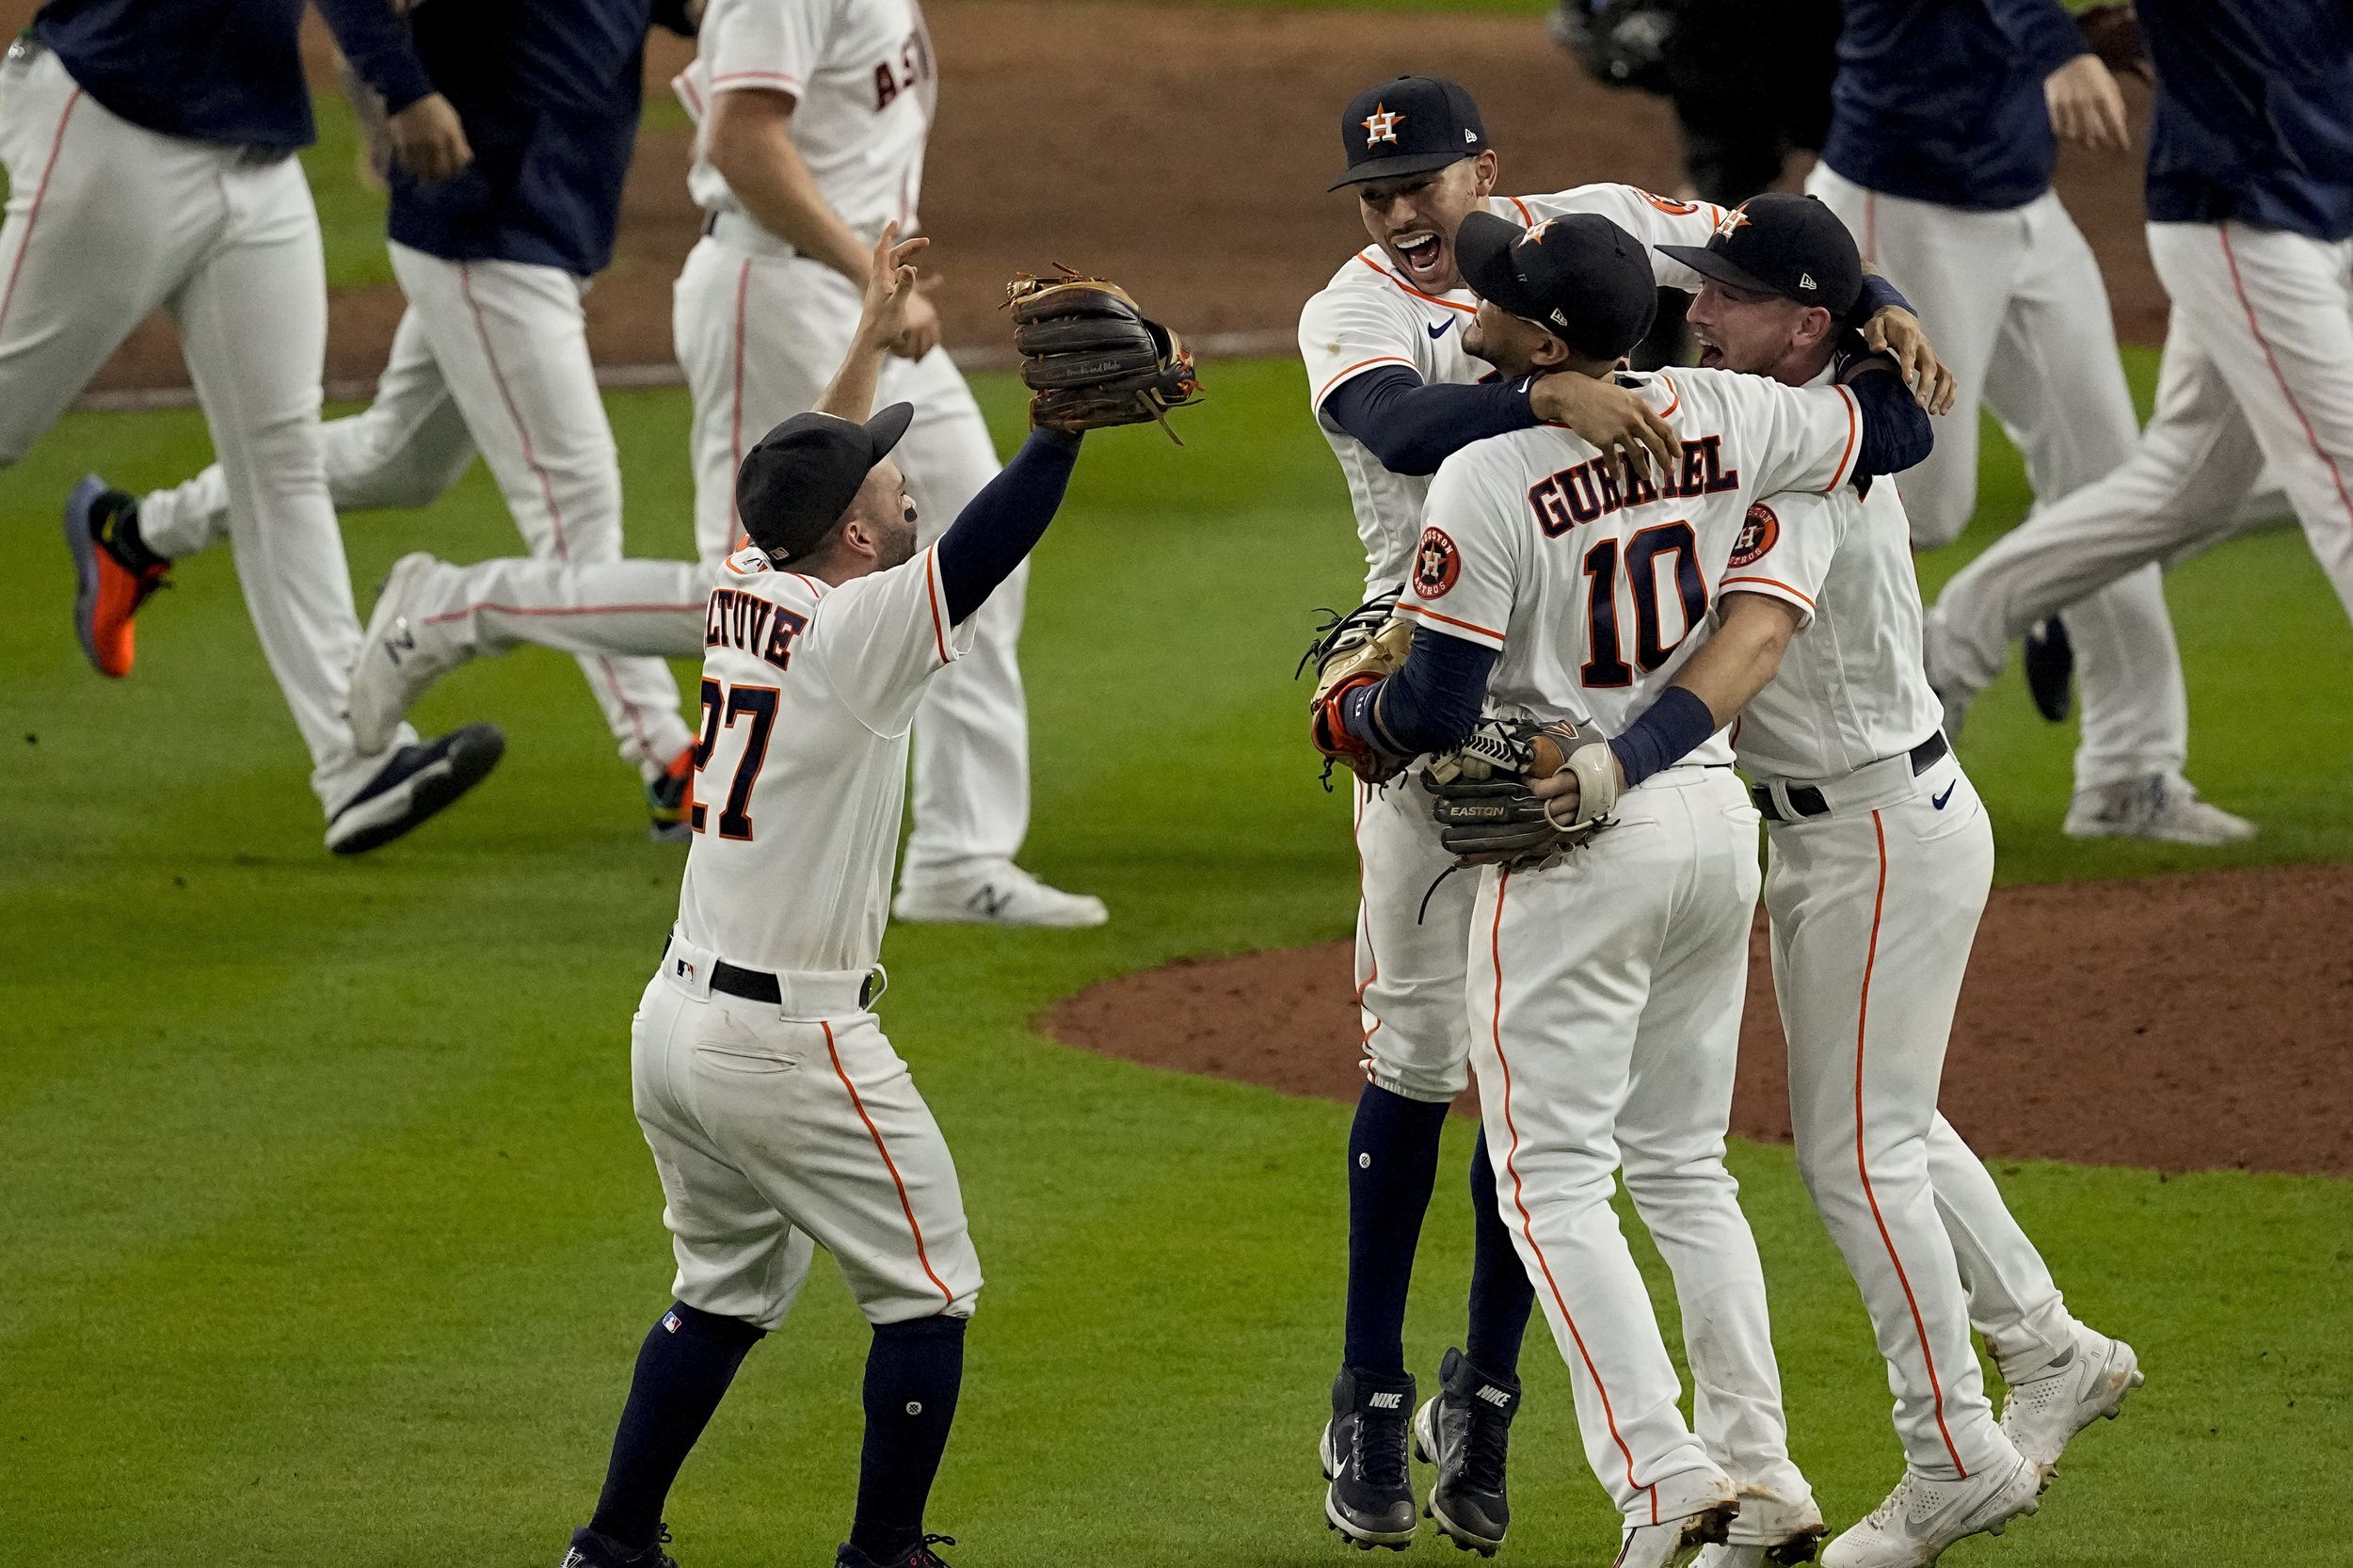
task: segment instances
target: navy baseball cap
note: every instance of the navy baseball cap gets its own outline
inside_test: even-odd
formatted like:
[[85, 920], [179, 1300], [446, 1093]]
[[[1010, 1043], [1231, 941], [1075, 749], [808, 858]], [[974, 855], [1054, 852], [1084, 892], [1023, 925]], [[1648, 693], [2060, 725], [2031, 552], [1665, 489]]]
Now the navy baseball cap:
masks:
[[868, 475], [903, 437], [913, 417], [912, 405], [903, 402], [887, 407], [863, 424], [828, 414], [808, 412], [793, 416], [767, 432], [744, 456], [736, 478], [735, 494], [739, 518], [751, 541], [776, 560], [793, 559], [819, 547], [840, 520]]
[[1428, 76], [1401, 76], [1359, 91], [1343, 109], [1339, 123], [1348, 169], [1328, 190], [1370, 181], [1433, 171], [1484, 152], [1489, 147], [1478, 107], [1465, 88], [1448, 79]]
[[1769, 192], [1727, 212], [1705, 247], [1659, 246], [1660, 252], [1681, 262], [1706, 278], [1734, 288], [1785, 297], [1805, 305], [1820, 305], [1843, 322], [1860, 298], [1863, 276], [1862, 260], [1851, 232], [1829, 207], [1812, 196]]
[[1478, 296], [1553, 333], [1582, 356], [1611, 360], [1629, 351], [1647, 332], [1656, 311], [1656, 282], [1645, 244], [1608, 218], [1589, 212], [1554, 217], [1527, 230], [1493, 214], [1474, 213], [1465, 218], [1455, 237], [1456, 259], [1466, 285]]

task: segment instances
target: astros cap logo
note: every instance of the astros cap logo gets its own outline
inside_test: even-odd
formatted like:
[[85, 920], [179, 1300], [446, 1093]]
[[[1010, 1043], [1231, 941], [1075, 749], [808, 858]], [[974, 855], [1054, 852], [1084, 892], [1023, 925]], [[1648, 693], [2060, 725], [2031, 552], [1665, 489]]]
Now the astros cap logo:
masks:
[[1362, 122], [1367, 134], [1367, 147], [1385, 142], [1394, 145], [1398, 143], [1396, 128], [1406, 117], [1402, 114], [1386, 111], [1384, 104], [1377, 103], [1374, 112]]
[[1720, 237], [1730, 238], [1737, 229], [1748, 226], [1751, 220], [1742, 208], [1736, 207], [1727, 211], [1717, 226], [1715, 232]]

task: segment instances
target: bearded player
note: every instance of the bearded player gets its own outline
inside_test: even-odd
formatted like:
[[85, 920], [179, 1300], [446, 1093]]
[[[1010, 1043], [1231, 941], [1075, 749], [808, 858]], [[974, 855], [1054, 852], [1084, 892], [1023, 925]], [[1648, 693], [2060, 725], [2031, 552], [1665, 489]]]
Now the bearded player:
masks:
[[[965, 1330], [982, 1283], [952, 1160], [937, 1126], [872, 1011], [905, 781], [909, 732], [931, 680], [975, 644], [975, 613], [1031, 552], [1059, 507], [1085, 428], [1148, 418], [1161, 407], [1076, 406], [1041, 392], [1027, 443], [930, 547], [918, 551], [918, 510], [889, 453], [917, 415], [903, 402], [866, 421], [885, 358], [917, 296], [908, 258], [926, 242], [878, 242], [851, 352], [815, 408], [775, 427], [746, 454], [736, 495], [751, 544], [729, 558], [709, 602], [689, 853], [678, 920], [632, 1026], [632, 1098], [661, 1179], [678, 1268], [673, 1302], [646, 1336], [594, 1517], [573, 1535], [565, 1568], [671, 1568], [661, 1514], [671, 1482], [752, 1345], [783, 1322], [819, 1245], [832, 1254], [873, 1331], [863, 1390], [867, 1418], [856, 1513], [840, 1568], [942, 1568], [922, 1516], [959, 1398]], [[1073, 301], [1161, 338], [1114, 290], [1029, 289], [1017, 321]], [[1180, 402], [1193, 384], [1180, 352], [1163, 384]]]
[[[1455, 262], [1455, 232], [1468, 215], [1482, 211], [1524, 226], [1569, 212], [1602, 213], [1647, 242], [1702, 244], [1724, 216], [1721, 209], [1601, 184], [1545, 197], [1497, 197], [1497, 158], [1468, 92], [1438, 77], [1401, 77], [1364, 89], [1339, 117], [1347, 167], [1335, 188], [1352, 189], [1372, 245], [1350, 259], [1303, 311], [1299, 335], [1316, 416], [1346, 476], [1367, 561], [1369, 603], [1348, 620], [1362, 626], [1386, 617], [1411, 570], [1429, 476], [1449, 454], [1481, 438], [1557, 422], [1647, 469], [1681, 458], [1672, 426], [1632, 393], [1600, 379], [1558, 374], [1502, 378], [1466, 351], [1463, 336], [1477, 308]], [[1473, 890], [1465, 879], [1440, 880], [1450, 859], [1410, 792], [1358, 788], [1354, 828], [1364, 872], [1356, 963], [1368, 1079], [1349, 1142], [1350, 1255], [1343, 1356], [1321, 1448], [1327, 1523], [1360, 1544], [1404, 1546], [1417, 1528], [1406, 1446], [1417, 1385], [1403, 1363], [1402, 1329], [1414, 1255], [1434, 1179], [1445, 1109], [1467, 1082], [1470, 1042], [1462, 1002]], [[1463, 1546], [1492, 1552], [1508, 1530], [1507, 1430], [1520, 1395], [1514, 1369], [1530, 1304], [1526, 1277], [1495, 1215], [1490, 1164], [1481, 1153], [1470, 1169], [1477, 1235], [1466, 1345], [1445, 1357], [1437, 1398], [1419, 1414], [1420, 1450], [1438, 1466], [1429, 1508], [1439, 1528]], [[1948, 397], [1941, 366], [1894, 291], [1875, 284], [1868, 330], [1900, 347], [1928, 401]], [[1663, 280], [1695, 289], [1701, 280], [1672, 260], [1658, 262]]]

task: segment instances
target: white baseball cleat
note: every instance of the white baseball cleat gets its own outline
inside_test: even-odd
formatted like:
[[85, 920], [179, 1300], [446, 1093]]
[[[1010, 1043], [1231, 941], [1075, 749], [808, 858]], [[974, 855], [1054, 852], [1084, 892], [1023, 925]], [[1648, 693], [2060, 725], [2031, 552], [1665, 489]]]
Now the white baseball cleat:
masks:
[[1743, 1489], [1739, 1498], [1739, 1511], [1729, 1530], [1726, 1544], [1707, 1546], [1696, 1560], [1697, 1568], [1783, 1568], [1813, 1560], [1826, 1532], [1823, 1516], [1810, 1493], [1795, 1503], [1767, 1492]]
[[2115, 1419], [2126, 1396], [2145, 1381], [2131, 1345], [2077, 1325], [2077, 1343], [2068, 1358], [2010, 1384], [1999, 1423], [2003, 1432], [2046, 1480], [2072, 1438], [2098, 1418]]
[[431, 624], [419, 607], [428, 577], [444, 565], [429, 553], [416, 552], [401, 557], [388, 574], [371, 616], [350, 678], [348, 710], [356, 748], [364, 757], [386, 749], [417, 699], [436, 680], [470, 657], [453, 629]]
[[2076, 838], [2129, 837], [2216, 848], [2254, 839], [2259, 831], [2254, 824], [2206, 803], [2185, 777], [2177, 773], [2161, 773], [2075, 792], [2064, 824], [2065, 834]]
[[1711, 1504], [1698, 1512], [1654, 1525], [1627, 1526], [1613, 1568], [1687, 1568], [1708, 1547], [1723, 1545], [1738, 1506], [1730, 1500]]
[[1821, 1568], [1929, 1568], [1952, 1544], [1980, 1531], [2000, 1534], [2014, 1518], [2037, 1512], [2042, 1478], [2039, 1468], [2022, 1455], [1961, 1480], [1935, 1480], [1910, 1470], [1872, 1513], [1833, 1539], [1820, 1553]]
[[891, 906], [896, 919], [907, 922], [972, 923], [1056, 928], [1084, 928], [1103, 925], [1109, 918], [1105, 904], [1096, 897], [1066, 892], [1044, 883], [1008, 860], [978, 872], [956, 877], [904, 882]]

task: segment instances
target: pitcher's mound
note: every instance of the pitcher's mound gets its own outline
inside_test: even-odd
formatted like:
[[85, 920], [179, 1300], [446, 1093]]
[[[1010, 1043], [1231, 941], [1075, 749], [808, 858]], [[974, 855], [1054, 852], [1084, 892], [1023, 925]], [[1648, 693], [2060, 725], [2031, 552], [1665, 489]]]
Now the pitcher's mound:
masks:
[[[1945, 1066], [1942, 1109], [1981, 1155], [2187, 1170], [2211, 1167], [2353, 1176], [2353, 866], [2313, 866], [1996, 889], [1981, 926]], [[1106, 1055], [1349, 1101], [1362, 1085], [1351, 943], [1171, 965], [1098, 984], [1050, 1008], [1041, 1025], [1053, 1037]], [[1761, 916], [1754, 936], [1734, 1131], [1755, 1140], [1789, 1140], [1783, 1049]]]

